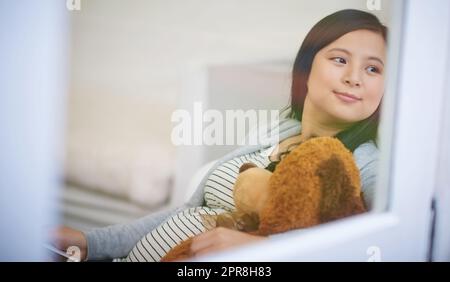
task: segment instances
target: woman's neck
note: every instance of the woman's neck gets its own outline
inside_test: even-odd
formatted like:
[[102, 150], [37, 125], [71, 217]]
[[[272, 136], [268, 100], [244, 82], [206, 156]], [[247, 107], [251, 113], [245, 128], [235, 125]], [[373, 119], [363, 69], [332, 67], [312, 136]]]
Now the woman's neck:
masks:
[[310, 138], [314, 137], [329, 136], [334, 136], [339, 133], [342, 129], [340, 129], [322, 124], [313, 120], [310, 120], [306, 118], [302, 118], [301, 129], [300, 138], [299, 136], [300, 141], [305, 141]]
[[331, 136], [335, 136], [340, 132], [348, 128], [349, 124], [345, 123], [341, 123], [337, 122], [331, 118], [314, 107], [307, 97], [305, 100], [303, 112], [302, 116], [301, 127], [300, 140], [304, 141], [312, 137]]

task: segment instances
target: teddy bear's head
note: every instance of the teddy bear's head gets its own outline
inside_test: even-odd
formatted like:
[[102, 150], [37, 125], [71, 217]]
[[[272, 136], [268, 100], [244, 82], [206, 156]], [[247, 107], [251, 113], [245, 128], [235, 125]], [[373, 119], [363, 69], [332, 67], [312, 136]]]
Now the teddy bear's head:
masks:
[[301, 144], [291, 152], [279, 163], [269, 181], [268, 196], [259, 215], [260, 226], [257, 232], [261, 235], [267, 235], [299, 228], [305, 228], [349, 216], [361, 213], [366, 211], [362, 196], [359, 170], [350, 151], [337, 139], [332, 137], [316, 137]]

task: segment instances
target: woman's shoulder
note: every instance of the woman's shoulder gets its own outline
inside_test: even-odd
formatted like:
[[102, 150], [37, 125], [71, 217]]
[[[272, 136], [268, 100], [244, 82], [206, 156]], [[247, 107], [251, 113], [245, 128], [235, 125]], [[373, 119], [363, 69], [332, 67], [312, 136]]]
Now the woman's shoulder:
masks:
[[361, 144], [355, 149], [354, 154], [369, 154], [371, 155], [380, 153], [378, 147], [373, 140], [371, 140], [367, 142]]
[[379, 155], [379, 150], [377, 146], [374, 141], [371, 140], [360, 145], [354, 150], [353, 154], [354, 158], [360, 169], [366, 166], [371, 163], [378, 161]]

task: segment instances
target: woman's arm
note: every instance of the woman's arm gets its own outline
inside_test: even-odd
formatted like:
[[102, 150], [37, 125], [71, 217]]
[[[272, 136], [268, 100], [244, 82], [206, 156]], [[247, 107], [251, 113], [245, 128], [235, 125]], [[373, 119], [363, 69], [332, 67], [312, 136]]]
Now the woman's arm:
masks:
[[129, 223], [115, 225], [93, 229], [84, 233], [87, 240], [87, 260], [99, 260], [125, 257], [143, 236], [155, 228], [169, 217], [185, 207], [186, 205], [182, 206], [182, 207], [150, 214]]
[[50, 238], [52, 243], [61, 250], [65, 251], [73, 246], [78, 247], [80, 251], [80, 255], [79, 259], [82, 261], [89, 260], [102, 260], [123, 257], [127, 255], [130, 249], [134, 247], [133, 242], [137, 242], [142, 236], [150, 231], [152, 227], [169, 216], [171, 214], [177, 212], [177, 209], [170, 210], [148, 215], [133, 222], [125, 224], [119, 224], [102, 228], [98, 228], [85, 232], [65, 226], [60, 226], [50, 231]]
[[129, 223], [115, 225], [102, 228], [98, 228], [85, 232], [84, 231], [87, 241], [87, 260], [97, 260], [117, 258], [126, 256], [140, 239], [152, 230], [158, 226], [171, 216], [185, 209], [204, 205], [203, 204], [203, 187], [200, 185], [191, 197], [189, 201], [180, 207], [148, 215]]

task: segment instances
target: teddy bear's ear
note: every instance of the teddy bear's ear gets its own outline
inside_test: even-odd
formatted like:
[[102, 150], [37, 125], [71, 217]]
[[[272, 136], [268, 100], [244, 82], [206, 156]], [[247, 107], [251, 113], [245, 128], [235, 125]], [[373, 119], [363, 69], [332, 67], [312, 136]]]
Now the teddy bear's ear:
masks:
[[364, 204], [361, 197], [361, 193], [357, 194], [358, 188], [353, 186], [356, 183], [351, 181], [350, 177], [347, 173], [346, 166], [343, 160], [336, 155], [332, 155], [329, 159], [322, 162], [317, 168], [316, 173], [320, 180], [320, 184], [321, 196], [319, 204], [320, 216], [320, 220], [322, 223], [364, 212], [365, 210]]

